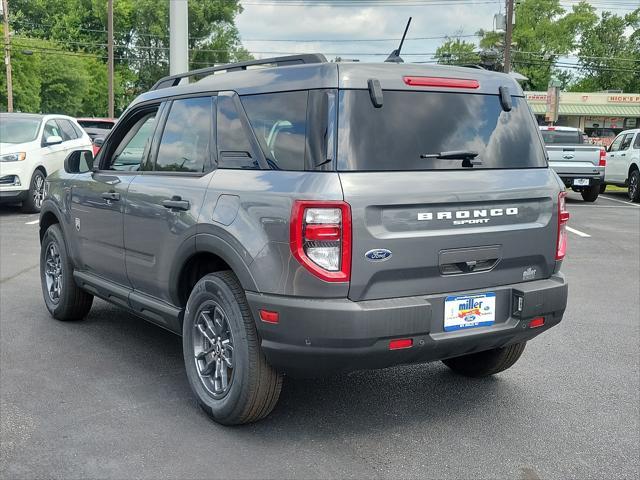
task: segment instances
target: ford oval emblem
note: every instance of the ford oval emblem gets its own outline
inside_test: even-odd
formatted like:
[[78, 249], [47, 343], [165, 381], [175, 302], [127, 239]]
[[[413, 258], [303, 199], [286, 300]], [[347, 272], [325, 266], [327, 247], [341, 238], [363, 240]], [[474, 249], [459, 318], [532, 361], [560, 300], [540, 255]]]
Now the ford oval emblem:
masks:
[[384, 261], [388, 259], [392, 256], [392, 252], [387, 249], [372, 249], [365, 253], [366, 258], [372, 261], [377, 262]]

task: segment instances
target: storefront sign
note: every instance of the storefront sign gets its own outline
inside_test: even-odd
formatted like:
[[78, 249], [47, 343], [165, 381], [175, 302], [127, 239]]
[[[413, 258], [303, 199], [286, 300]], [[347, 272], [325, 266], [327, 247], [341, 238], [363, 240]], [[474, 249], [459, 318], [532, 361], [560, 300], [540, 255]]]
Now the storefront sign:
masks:
[[611, 95], [607, 97], [607, 102], [612, 103], [640, 103], [640, 95]]

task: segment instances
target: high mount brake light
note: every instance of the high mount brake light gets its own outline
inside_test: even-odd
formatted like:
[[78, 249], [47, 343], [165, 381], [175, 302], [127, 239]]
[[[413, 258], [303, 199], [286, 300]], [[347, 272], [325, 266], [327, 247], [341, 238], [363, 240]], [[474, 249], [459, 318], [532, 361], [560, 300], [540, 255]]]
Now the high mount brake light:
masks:
[[350, 281], [351, 265], [351, 240], [352, 234], [350, 205], [342, 201], [315, 201], [299, 200], [294, 202], [290, 224], [290, 247], [293, 255], [301, 265], [317, 277], [328, 282], [346, 282]]
[[441, 87], [454, 88], [459, 88], [476, 89], [480, 86], [478, 81], [473, 79], [445, 78], [447, 77], [428, 77], [406, 76], [402, 78], [406, 85], [413, 86]]
[[556, 260], [561, 260], [565, 257], [567, 248], [567, 232], [566, 227], [570, 217], [570, 215], [566, 207], [566, 200], [567, 192], [563, 191], [559, 193], [558, 200], [558, 229], [556, 246]]
[[599, 166], [605, 167], [606, 165], [606, 150], [603, 148], [601, 148], [600, 151], [599, 162]]

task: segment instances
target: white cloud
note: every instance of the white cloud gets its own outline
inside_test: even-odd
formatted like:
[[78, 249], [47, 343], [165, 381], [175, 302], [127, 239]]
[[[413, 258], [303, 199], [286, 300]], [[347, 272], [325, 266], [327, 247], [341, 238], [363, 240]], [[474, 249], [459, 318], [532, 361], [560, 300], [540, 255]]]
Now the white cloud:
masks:
[[[243, 44], [259, 58], [278, 54], [274, 52], [291, 53], [323, 53], [330, 59], [338, 55], [348, 58], [358, 58], [362, 61], [381, 61], [398, 45], [398, 40], [369, 42], [331, 42], [326, 40], [400, 38], [408, 17], [414, 17], [407, 37], [430, 37], [460, 33], [467, 35], [473, 34], [480, 28], [491, 29], [494, 14], [498, 11], [500, 5], [459, 5], [445, 6], [439, 5], [414, 7], [404, 6], [395, 7], [383, 6], [366, 7], [312, 6], [283, 6], [250, 4], [244, 6], [244, 12], [236, 19]], [[404, 61], [423, 61], [431, 59], [431, 55], [443, 41], [442, 39], [428, 40], [414, 40], [405, 42], [403, 53], [425, 53], [429, 55], [408, 55]], [[324, 42], [276, 42], [252, 41], [252, 39], [268, 39], [325, 40]], [[358, 53], [379, 53], [379, 56], [362, 55]], [[475, 42], [475, 37], [466, 39]]]
[[[429, 37], [460, 34], [465, 35], [475, 34], [479, 29], [492, 30], [494, 14], [504, 9], [504, 2], [500, 1], [490, 4], [456, 4], [448, 5], [342, 7], [323, 4], [319, 5], [292, 6], [268, 4], [260, 5], [253, 0], [250, 4], [243, 4], [244, 12], [238, 16], [236, 22], [244, 46], [258, 58], [295, 53], [323, 53], [330, 59], [339, 56], [346, 58], [358, 58], [362, 61], [382, 61], [393, 49], [397, 48], [398, 41], [356, 42], [331, 42], [327, 40], [358, 39], [400, 38], [408, 17], [414, 17], [407, 37]], [[444, 39], [406, 41], [403, 50], [404, 54], [427, 54], [404, 56], [405, 61], [428, 61]], [[254, 41], [256, 39], [325, 40], [321, 42], [296, 42]], [[477, 37], [463, 38], [477, 44]], [[614, 10], [619, 15], [627, 12]], [[357, 55], [365, 53], [381, 55]]]

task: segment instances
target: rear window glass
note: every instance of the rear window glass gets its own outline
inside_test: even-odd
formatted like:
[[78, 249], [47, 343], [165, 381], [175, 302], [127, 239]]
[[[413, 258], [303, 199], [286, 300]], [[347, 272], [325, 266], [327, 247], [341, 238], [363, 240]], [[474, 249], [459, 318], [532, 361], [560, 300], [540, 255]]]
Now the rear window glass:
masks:
[[288, 170], [304, 170], [305, 162], [306, 128], [307, 102], [308, 91], [289, 92], [244, 96], [241, 100], [255, 134], [259, 142], [267, 161], [273, 169]]
[[557, 145], [562, 145], [583, 144], [583, 137], [581, 132], [575, 131], [542, 130], [541, 133], [545, 144], [550, 145], [556, 144]]
[[[461, 165], [465, 162], [460, 159], [439, 159], [432, 156], [445, 152], [460, 151], [477, 153], [472, 161], [482, 163], [471, 167], [477, 169], [546, 167], [544, 152], [533, 117], [524, 99], [519, 97], [512, 97], [513, 107], [509, 113], [502, 110], [498, 95], [492, 95], [428, 92], [384, 91], [382, 108], [374, 108], [368, 90], [344, 90], [340, 92], [338, 145], [338, 169], [348, 171], [386, 171], [471, 169]], [[420, 158], [426, 154], [430, 158]]]
[[91, 120], [78, 120], [78, 122], [82, 127], [87, 128], [104, 129], [109, 130], [114, 126], [114, 122], [103, 121]]

